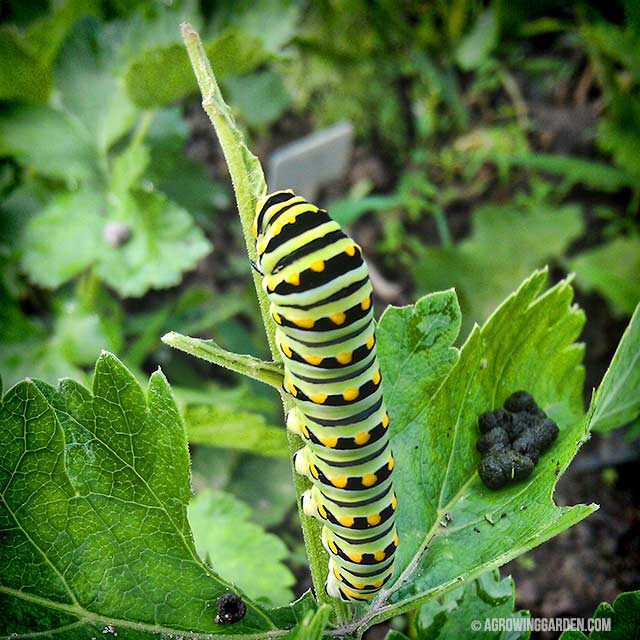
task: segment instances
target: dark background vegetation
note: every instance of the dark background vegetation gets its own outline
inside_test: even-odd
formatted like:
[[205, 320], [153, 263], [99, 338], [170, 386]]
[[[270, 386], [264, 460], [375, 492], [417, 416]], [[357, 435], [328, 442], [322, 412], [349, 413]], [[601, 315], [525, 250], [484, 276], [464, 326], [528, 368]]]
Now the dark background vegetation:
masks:
[[[220, 488], [253, 505], [252, 519], [281, 535], [289, 549], [287, 562], [298, 578], [297, 593], [308, 587], [277, 400], [268, 391], [161, 346], [160, 336], [170, 330], [214, 339], [228, 349], [265, 356], [267, 352], [225, 164], [201, 106], [179, 37], [178, 24], [185, 19], [200, 28], [226, 98], [265, 166], [273, 150], [333, 122], [348, 120], [355, 126], [355, 148], [347, 175], [324, 188], [320, 198], [361, 244], [372, 268], [378, 313], [388, 304], [405, 305], [428, 292], [455, 286], [464, 315], [461, 344], [474, 322], [481, 322], [534, 269], [548, 264], [554, 281], [575, 272], [576, 301], [587, 313], [585, 405], [602, 377], [640, 295], [640, 4], [636, 2], [414, 1], [129, 2], [125, 1], [9, 2], [0, 7], [0, 371], [6, 388], [23, 377], [87, 379], [100, 349], [111, 349], [142, 379], [160, 364], [174, 386], [193, 444], [194, 488]], [[589, 617], [598, 603], [637, 587], [640, 569], [637, 425], [592, 438], [560, 483], [556, 497], [560, 503], [598, 502], [598, 513], [503, 569], [516, 578], [518, 606], [537, 616]]]

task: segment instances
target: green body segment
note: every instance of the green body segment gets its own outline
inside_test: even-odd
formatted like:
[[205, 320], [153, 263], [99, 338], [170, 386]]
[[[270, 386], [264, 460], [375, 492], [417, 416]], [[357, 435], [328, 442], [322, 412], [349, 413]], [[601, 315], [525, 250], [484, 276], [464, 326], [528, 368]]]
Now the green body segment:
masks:
[[256, 267], [263, 275], [263, 286], [271, 302], [271, 314], [277, 325], [276, 340], [285, 364], [284, 389], [294, 397], [296, 406], [287, 417], [287, 427], [305, 440], [306, 445], [295, 454], [296, 471], [309, 477], [314, 486], [302, 495], [304, 513], [323, 521], [322, 540], [331, 558], [326, 588], [330, 596], [347, 601], [369, 600], [393, 575], [393, 558], [398, 542], [395, 524], [396, 497], [392, 485], [393, 458], [388, 437], [389, 420], [383, 400], [382, 381], [375, 348], [375, 328], [368, 271], [359, 248], [325, 212], [288, 190], [271, 193], [257, 204], [254, 228], [258, 258]]

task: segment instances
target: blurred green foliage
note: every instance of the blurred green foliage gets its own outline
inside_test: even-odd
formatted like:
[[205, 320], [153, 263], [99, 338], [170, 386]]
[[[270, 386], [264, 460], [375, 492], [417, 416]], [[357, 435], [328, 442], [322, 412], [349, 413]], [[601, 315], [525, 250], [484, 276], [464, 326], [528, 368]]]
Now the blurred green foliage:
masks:
[[361, 160], [348, 177], [350, 191], [329, 205], [333, 216], [365, 240], [368, 260], [403, 287], [402, 303], [428, 292], [455, 286], [463, 309], [464, 337], [474, 322], [482, 322], [531, 270], [546, 263], [575, 274], [578, 288], [604, 298], [612, 315], [629, 316], [640, 299], [640, 13], [632, 0], [605, 9], [595, 2], [442, 0], [431, 1], [353, 0], [241, 0], [37, 0], [7, 0], [0, 9], [0, 370], [6, 387], [28, 375], [52, 382], [63, 376], [84, 379], [102, 348], [117, 353], [140, 379], [160, 364], [172, 381], [193, 443], [196, 487], [213, 486], [254, 504], [253, 518], [262, 526], [276, 526], [292, 511], [293, 498], [279, 407], [267, 390], [238, 381], [161, 346], [160, 336], [169, 330], [212, 338], [232, 351], [267, 354], [227, 178], [214, 140], [204, 133], [193, 73], [180, 38], [178, 23], [188, 21], [199, 29], [224, 94], [249, 138], [263, 151], [336, 120], [352, 120]]

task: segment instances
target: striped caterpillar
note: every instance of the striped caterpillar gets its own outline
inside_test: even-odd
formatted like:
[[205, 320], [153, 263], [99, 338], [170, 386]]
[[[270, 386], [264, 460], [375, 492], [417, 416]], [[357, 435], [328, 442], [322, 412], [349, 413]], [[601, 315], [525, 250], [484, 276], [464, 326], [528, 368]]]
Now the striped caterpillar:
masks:
[[284, 390], [295, 398], [295, 407], [287, 415], [287, 428], [302, 437], [306, 445], [294, 454], [296, 472], [307, 476], [314, 485], [302, 495], [303, 513], [323, 521], [322, 542], [330, 557], [326, 587], [329, 596], [346, 601], [369, 601], [391, 577], [398, 538], [395, 526], [396, 497], [392, 485], [393, 460], [388, 435], [389, 418], [385, 408], [375, 344], [375, 323], [371, 301], [372, 287], [360, 249], [324, 211], [288, 190], [271, 193], [258, 202], [253, 230], [258, 257], [255, 267], [263, 276], [263, 286], [271, 303], [270, 312], [277, 326], [275, 338], [285, 364]]

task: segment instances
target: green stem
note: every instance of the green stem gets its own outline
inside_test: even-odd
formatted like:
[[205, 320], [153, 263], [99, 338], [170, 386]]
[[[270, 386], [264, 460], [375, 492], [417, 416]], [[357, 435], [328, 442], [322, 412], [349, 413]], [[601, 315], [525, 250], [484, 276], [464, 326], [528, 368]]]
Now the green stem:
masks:
[[[183, 39], [203, 97], [203, 107], [210, 119], [217, 135], [231, 176], [248, 255], [253, 260], [257, 258], [252, 229], [257, 200], [266, 193], [266, 184], [260, 162], [246, 147], [231, 113], [223, 99], [205, 51], [198, 34], [187, 22], [181, 25]], [[302, 531], [313, 583], [318, 600], [331, 605], [337, 622], [342, 623], [350, 617], [350, 609], [343, 603], [328, 596], [324, 588], [327, 571], [327, 555], [322, 546], [320, 534], [321, 526], [315, 519], [309, 518], [302, 513], [299, 498], [309, 485], [307, 480], [295, 473], [292, 466]], [[275, 341], [275, 325], [269, 314], [269, 301], [262, 287], [261, 276], [254, 272], [253, 277], [265, 329], [270, 349], [275, 361], [282, 362]], [[292, 455], [301, 445], [301, 439], [288, 432], [289, 449]], [[293, 407], [292, 398], [282, 394], [285, 412]]]
[[213, 341], [188, 337], [175, 332], [169, 332], [161, 338], [162, 342], [197, 357], [272, 386], [279, 391], [282, 389], [283, 377], [283, 366], [274, 362], [266, 362], [249, 355], [232, 353], [220, 347]]
[[155, 115], [155, 111], [144, 111], [130, 141], [129, 146], [131, 148], [135, 148], [143, 142], [146, 135]]
[[433, 209], [433, 214], [440, 241], [443, 247], [451, 247], [453, 244], [446, 218], [443, 208], [438, 204], [436, 204]]

